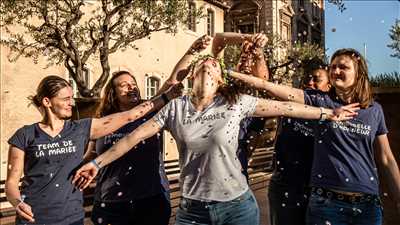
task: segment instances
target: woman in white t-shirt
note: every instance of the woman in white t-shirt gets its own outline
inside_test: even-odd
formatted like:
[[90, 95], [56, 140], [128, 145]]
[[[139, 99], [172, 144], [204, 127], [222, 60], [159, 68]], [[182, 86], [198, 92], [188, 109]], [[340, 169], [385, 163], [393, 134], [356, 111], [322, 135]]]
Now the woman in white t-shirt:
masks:
[[[296, 103], [260, 99], [248, 95], [240, 94], [234, 84], [227, 81], [220, 62], [212, 57], [204, 57], [191, 64], [191, 78], [193, 82], [193, 94], [180, 97], [171, 101], [155, 116], [114, 145], [107, 151], [99, 156], [93, 161], [84, 165], [75, 174], [74, 181], [82, 180], [76, 184], [81, 188], [85, 188], [95, 176], [99, 169], [120, 157], [141, 141], [152, 136], [164, 128], [171, 132], [177, 143], [179, 153], [180, 177], [180, 185], [182, 197], [176, 217], [176, 224], [212, 224], [255, 225], [259, 224], [259, 210], [255, 199], [241, 171], [241, 166], [236, 154], [238, 142], [239, 124], [242, 119], [249, 116], [271, 117], [280, 115], [308, 119], [346, 120], [355, 115], [356, 105], [345, 106], [337, 110], [317, 108]], [[195, 43], [186, 54], [192, 54], [198, 51]], [[190, 58], [189, 56], [184, 56], [180, 62]], [[180, 65], [188, 65], [184, 63]]]

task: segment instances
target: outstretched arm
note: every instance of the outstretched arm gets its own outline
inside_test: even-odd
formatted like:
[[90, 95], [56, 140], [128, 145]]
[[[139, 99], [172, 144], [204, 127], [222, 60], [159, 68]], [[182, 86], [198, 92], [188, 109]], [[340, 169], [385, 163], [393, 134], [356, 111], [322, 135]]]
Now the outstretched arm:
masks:
[[194, 41], [194, 42], [191, 46], [185, 53], [175, 66], [170, 76], [164, 83], [160, 89], [157, 93], [158, 94], [163, 92], [169, 88], [169, 87], [182, 81], [188, 75], [190, 67], [190, 65], [196, 54], [199, 53], [204, 50], [210, 45], [211, 41], [211, 37], [206, 35], [203, 35], [203, 36]]
[[255, 112], [254, 111], [253, 116], [260, 117], [267, 117], [282, 116], [289, 117], [306, 119], [321, 120], [327, 119], [328, 120], [335, 121], [348, 120], [354, 117], [359, 109], [359, 103], [355, 103], [344, 106], [334, 109], [320, 108], [297, 103], [293, 102], [285, 102], [272, 100], [262, 99], [258, 99]]
[[[158, 96], [135, 107], [130, 110], [122, 112], [112, 114], [101, 118], [94, 118], [92, 121], [90, 137], [92, 140], [99, 138], [108, 134], [118, 129], [127, 123], [132, 122], [155, 110], [158, 110], [162, 107], [167, 103], [162, 96]], [[168, 100], [170, 100], [180, 95], [182, 91], [183, 85], [179, 83], [179, 84], [173, 86], [165, 93]]]
[[387, 182], [390, 191], [395, 201], [396, 201], [398, 213], [400, 213], [400, 175], [399, 168], [391, 150], [389, 142], [386, 134], [376, 136], [375, 142], [376, 156], [376, 161], [383, 176]]
[[303, 104], [305, 103], [304, 98], [304, 91], [300, 89], [295, 88], [283, 85], [275, 84], [262, 79], [237, 72], [232, 71], [228, 71], [228, 75], [229, 75], [234, 78], [244, 82], [248, 85], [257, 89], [265, 90], [269, 93], [268, 94], [280, 100], [291, 101]]
[[86, 188], [95, 177], [99, 169], [107, 165], [122, 156], [130, 150], [140, 142], [148, 138], [153, 136], [162, 129], [156, 122], [153, 118], [136, 129], [131, 133], [123, 138], [114, 145], [108, 150], [103, 153], [90, 162], [85, 164], [81, 168], [77, 170], [73, 179], [73, 183], [74, 183], [81, 189]]

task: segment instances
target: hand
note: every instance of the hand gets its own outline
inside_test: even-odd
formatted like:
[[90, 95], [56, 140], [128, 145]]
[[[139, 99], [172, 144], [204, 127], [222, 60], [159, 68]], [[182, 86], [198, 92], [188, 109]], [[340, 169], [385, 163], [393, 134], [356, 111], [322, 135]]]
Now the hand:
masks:
[[359, 113], [355, 112], [358, 111], [360, 109], [359, 105], [361, 104], [357, 103], [353, 103], [345, 106], [340, 107], [333, 110], [333, 115], [328, 116], [328, 119], [334, 121], [340, 121], [352, 119], [354, 117]]
[[89, 162], [84, 165], [79, 169], [76, 172], [73, 178], [72, 183], [78, 188], [82, 191], [84, 189], [89, 185], [96, 176], [97, 174], [99, 169], [98, 168], [93, 162]]
[[263, 57], [263, 50], [268, 40], [268, 39], [265, 35], [261, 33], [257, 33], [252, 36], [251, 40], [254, 45], [253, 51], [252, 52], [258, 60], [259, 59]]
[[31, 207], [31, 206], [26, 203], [21, 201], [15, 207], [15, 208], [17, 215], [24, 219], [29, 221], [30, 222], [35, 222], [33, 213]]
[[180, 82], [178, 83], [177, 83], [170, 87], [165, 93], [169, 101], [170, 100], [171, 100], [177, 97], [182, 95], [184, 87], [182, 83]]
[[204, 35], [202, 36], [196, 40], [194, 42], [191, 46], [189, 50], [190, 53], [195, 54], [193, 53], [198, 53], [206, 49], [211, 43], [212, 38], [211, 37], [207, 35]]

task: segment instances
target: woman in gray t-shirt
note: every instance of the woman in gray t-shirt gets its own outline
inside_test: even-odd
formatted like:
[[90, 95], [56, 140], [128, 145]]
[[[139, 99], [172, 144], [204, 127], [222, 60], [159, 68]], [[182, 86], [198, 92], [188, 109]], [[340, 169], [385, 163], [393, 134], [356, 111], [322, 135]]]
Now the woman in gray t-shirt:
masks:
[[[242, 119], [249, 116], [256, 116], [269, 117], [282, 115], [286, 116], [309, 119], [318, 119], [326, 117], [331, 120], [338, 120], [347, 119], [353, 116], [355, 107], [346, 106], [336, 110], [317, 108], [294, 103], [260, 99], [247, 95], [240, 94], [233, 83], [226, 81], [220, 62], [212, 57], [204, 57], [192, 65], [190, 78], [193, 82], [193, 94], [184, 96], [171, 101], [151, 119], [122, 139], [106, 152], [97, 157], [94, 161], [83, 166], [75, 174], [74, 180], [85, 178], [85, 182], [78, 184], [81, 188], [87, 186], [101, 168], [123, 155], [142, 140], [152, 136], [164, 128], [170, 131], [177, 142], [179, 154], [180, 176], [180, 183], [182, 198], [176, 217], [176, 224], [210, 224], [214, 221], [222, 221], [218, 224], [256, 225], [260, 223], [257, 203], [247, 184], [245, 177], [241, 172], [241, 166], [236, 154], [238, 142], [239, 124]], [[187, 54], [191, 54], [198, 49], [189, 49]], [[189, 56], [184, 56], [182, 60], [191, 58]]]

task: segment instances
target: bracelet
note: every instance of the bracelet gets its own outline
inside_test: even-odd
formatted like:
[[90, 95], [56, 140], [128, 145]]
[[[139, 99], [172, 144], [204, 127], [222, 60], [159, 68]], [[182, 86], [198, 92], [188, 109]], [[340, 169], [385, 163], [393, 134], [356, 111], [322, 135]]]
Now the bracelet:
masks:
[[169, 100], [166, 94], [164, 92], [162, 95], [161, 93], [161, 97], [165, 104], [166, 104], [170, 101]]
[[233, 70], [230, 68], [229, 68], [226, 70], [228, 75], [231, 76], [232, 76], [232, 74]]
[[320, 116], [319, 121], [321, 121], [321, 122], [326, 120], [327, 118], [327, 114], [325, 112], [323, 107], [320, 107]]
[[99, 171], [101, 168], [95, 160], [94, 158], [93, 160], [89, 161], [94, 164], [94, 165]]

